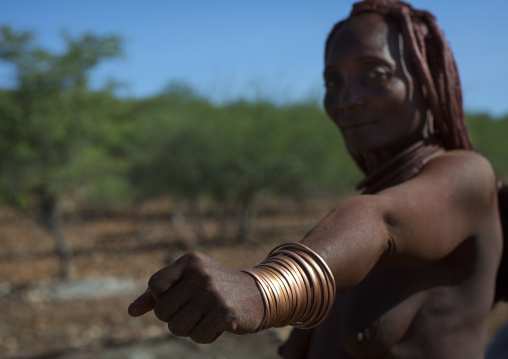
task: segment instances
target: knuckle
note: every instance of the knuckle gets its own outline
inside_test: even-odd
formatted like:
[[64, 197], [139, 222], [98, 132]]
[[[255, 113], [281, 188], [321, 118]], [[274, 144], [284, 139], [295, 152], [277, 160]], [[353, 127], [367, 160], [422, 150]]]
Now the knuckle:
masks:
[[152, 275], [149, 280], [148, 283], [148, 287], [152, 294], [157, 295], [158, 291], [157, 289], [158, 289], [156, 284], [157, 280], [155, 277], [155, 275]]
[[187, 253], [182, 257], [184, 258], [188, 261], [197, 261], [201, 259], [203, 254], [197, 251], [191, 251]]
[[156, 276], [155, 274], [153, 275], [149, 278], [148, 285], [148, 287], [151, 291], [153, 287], [154, 289], [156, 285]]
[[148, 282], [148, 287], [150, 290], [157, 298], [163, 295], [163, 294], [168, 288], [168, 284], [172, 282], [173, 278], [173, 267], [170, 265], [161, 269], [155, 273], [151, 276]]
[[189, 267], [197, 266], [198, 267], [202, 265], [205, 260], [206, 256], [203, 253], [195, 251], [190, 251], [183, 256], [182, 255], [181, 260], [185, 262], [185, 264]]
[[158, 272], [153, 275], [150, 278], [148, 282], [148, 287], [150, 291], [155, 298], [155, 299], [159, 299], [162, 295], [164, 293], [165, 289], [161, 283], [162, 282], [160, 276], [160, 272]]
[[190, 252], [184, 256], [186, 256], [185, 260], [184, 267], [185, 276], [198, 281], [201, 283], [205, 283], [209, 281], [212, 277], [212, 272], [206, 261], [207, 257], [203, 254], [198, 252]]
[[167, 321], [165, 316], [165, 312], [162, 307], [163, 306], [157, 305], [156, 304], [153, 311], [155, 316], [160, 320], [164, 322], [166, 322]]
[[206, 317], [199, 322], [191, 331], [189, 337], [195, 342], [201, 344], [208, 344], [214, 342], [227, 328], [222, 318], [215, 313], [209, 313]]
[[190, 274], [198, 280], [203, 286], [207, 287], [211, 286], [210, 282], [212, 281], [213, 277], [213, 275], [209, 268], [203, 267], [192, 267], [194, 268], [190, 268], [189, 273]]

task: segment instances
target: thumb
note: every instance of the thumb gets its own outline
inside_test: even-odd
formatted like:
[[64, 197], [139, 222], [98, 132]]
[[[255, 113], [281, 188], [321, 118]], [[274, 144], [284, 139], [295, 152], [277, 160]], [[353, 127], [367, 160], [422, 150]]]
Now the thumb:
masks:
[[142, 315], [150, 311], [155, 307], [156, 301], [151, 294], [149, 288], [147, 290], [129, 305], [128, 310], [128, 314], [133, 317], [137, 317]]

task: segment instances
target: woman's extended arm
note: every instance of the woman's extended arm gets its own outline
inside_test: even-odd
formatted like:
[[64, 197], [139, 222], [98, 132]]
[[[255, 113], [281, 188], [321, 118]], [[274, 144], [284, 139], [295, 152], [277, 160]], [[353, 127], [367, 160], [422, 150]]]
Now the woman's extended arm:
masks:
[[[479, 234], [486, 225], [493, 225], [485, 218], [497, 218], [491, 214], [496, 208], [496, 189], [494, 176], [488, 162], [473, 152], [457, 151], [446, 153], [431, 161], [418, 177], [374, 195], [357, 196], [345, 202], [334, 210], [312, 229], [300, 242], [311, 248], [323, 258], [330, 268], [335, 278], [338, 292], [358, 284], [376, 264], [399, 266], [415, 266], [442, 259], [450, 253], [464, 240]], [[214, 341], [224, 330], [240, 334], [254, 331], [263, 320], [264, 312], [262, 298], [253, 278], [245, 273], [229, 268], [203, 254], [192, 252], [154, 274], [149, 282], [149, 291], [136, 300], [129, 308], [129, 313], [135, 317], [153, 309], [158, 318], [168, 323], [169, 329], [176, 335], [189, 336], [195, 341], [203, 343]]]

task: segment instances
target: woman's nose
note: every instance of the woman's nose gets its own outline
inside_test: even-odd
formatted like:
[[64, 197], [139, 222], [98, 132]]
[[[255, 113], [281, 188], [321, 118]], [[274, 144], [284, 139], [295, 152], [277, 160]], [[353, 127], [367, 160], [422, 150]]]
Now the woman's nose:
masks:
[[338, 95], [338, 106], [340, 110], [349, 110], [361, 107], [364, 103], [363, 97], [361, 96], [359, 86], [354, 83], [345, 83], [342, 87]]

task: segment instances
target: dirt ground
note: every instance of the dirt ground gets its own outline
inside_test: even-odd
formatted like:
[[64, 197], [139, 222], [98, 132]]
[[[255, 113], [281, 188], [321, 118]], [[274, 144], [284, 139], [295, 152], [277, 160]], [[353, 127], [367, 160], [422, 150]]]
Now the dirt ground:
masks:
[[[78, 276], [74, 282], [58, 282], [59, 266], [52, 237], [41, 229], [29, 216], [23, 216], [5, 208], [0, 209], [0, 359], [83, 359], [234, 358], [277, 358], [277, 348], [289, 333], [287, 328], [269, 330], [255, 335], [237, 336], [225, 334], [211, 345], [199, 345], [186, 338], [173, 337], [163, 324], [150, 314], [136, 319], [127, 316], [126, 307], [143, 290], [150, 275], [159, 268], [173, 261], [188, 250], [199, 250], [235, 268], [250, 267], [261, 261], [274, 245], [281, 242], [298, 240], [321, 218], [338, 203], [337, 198], [296, 204], [292, 202], [275, 202], [260, 210], [252, 242], [239, 244], [231, 240], [221, 240], [216, 238], [217, 226], [210, 220], [204, 222], [208, 239], [197, 241], [191, 228], [183, 217], [175, 220], [174, 211], [168, 201], [145, 204], [134, 209], [128, 208], [104, 211], [100, 216], [80, 213], [66, 216], [65, 231], [73, 248]], [[494, 308], [489, 321], [489, 337], [508, 317], [508, 306], [501, 305]]]

